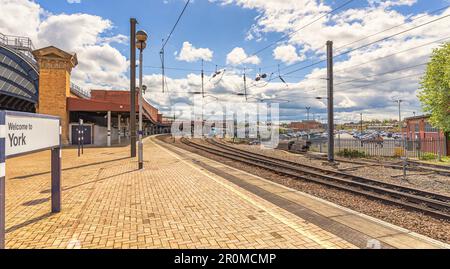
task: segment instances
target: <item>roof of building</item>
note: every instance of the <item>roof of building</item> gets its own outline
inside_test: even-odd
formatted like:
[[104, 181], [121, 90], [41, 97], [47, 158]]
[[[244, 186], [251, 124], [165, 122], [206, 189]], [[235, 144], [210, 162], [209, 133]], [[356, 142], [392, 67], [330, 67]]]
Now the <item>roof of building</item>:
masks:
[[[71, 111], [100, 112], [105, 112], [109, 111], [116, 112], [121, 112], [125, 113], [130, 111], [130, 91], [110, 90], [91, 90], [91, 99], [81, 99], [72, 97], [68, 98], [68, 110]], [[163, 125], [162, 119], [161, 115], [157, 109], [151, 105], [144, 99], [143, 106], [144, 116], [153, 123], [159, 125]], [[136, 112], [138, 112], [138, 102], [136, 102], [136, 108]], [[139, 99], [136, 97], [136, 101]]]
[[75, 67], [78, 63], [78, 61], [76, 53], [70, 53], [60, 49], [54, 46], [50, 46], [35, 50], [32, 53], [35, 58], [38, 59], [42, 57], [57, 58], [62, 58], [68, 60], [72, 65], [72, 67]]
[[35, 105], [38, 101], [38, 82], [39, 74], [37, 69], [23, 53], [0, 42], [0, 94], [2, 95], [0, 99], [0, 106], [5, 109], [28, 111], [32, 111]]
[[406, 121], [417, 120], [426, 119], [431, 117], [431, 115], [421, 115], [417, 116], [405, 118]]

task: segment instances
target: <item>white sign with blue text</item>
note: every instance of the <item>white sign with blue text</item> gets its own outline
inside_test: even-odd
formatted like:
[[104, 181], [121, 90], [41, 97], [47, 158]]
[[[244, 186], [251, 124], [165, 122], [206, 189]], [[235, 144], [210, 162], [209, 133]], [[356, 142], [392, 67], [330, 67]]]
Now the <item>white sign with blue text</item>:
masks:
[[5, 127], [6, 131], [5, 138], [5, 149], [6, 157], [18, 155], [26, 153], [54, 147], [59, 147], [60, 143], [60, 126], [59, 119], [51, 118], [29, 117], [22, 115], [6, 114], [5, 121]]
[[8, 111], [0, 111], [0, 249], [5, 249], [6, 221], [6, 207], [5, 203], [6, 187], [6, 159], [26, 154], [46, 150], [51, 150], [51, 201], [52, 213], [59, 213], [61, 210], [61, 138], [60, 118], [52, 116]]

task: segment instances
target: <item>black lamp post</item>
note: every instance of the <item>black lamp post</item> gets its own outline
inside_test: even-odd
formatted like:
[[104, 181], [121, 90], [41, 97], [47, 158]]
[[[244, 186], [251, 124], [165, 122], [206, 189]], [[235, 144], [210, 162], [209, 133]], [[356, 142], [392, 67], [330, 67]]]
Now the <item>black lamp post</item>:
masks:
[[143, 127], [143, 88], [142, 82], [143, 84], [143, 52], [146, 47], [146, 43], [148, 36], [145, 31], [140, 30], [136, 34], [136, 48], [139, 49], [140, 54], [139, 57], [139, 114], [139, 136], [138, 153], [139, 165], [139, 169], [143, 169]]

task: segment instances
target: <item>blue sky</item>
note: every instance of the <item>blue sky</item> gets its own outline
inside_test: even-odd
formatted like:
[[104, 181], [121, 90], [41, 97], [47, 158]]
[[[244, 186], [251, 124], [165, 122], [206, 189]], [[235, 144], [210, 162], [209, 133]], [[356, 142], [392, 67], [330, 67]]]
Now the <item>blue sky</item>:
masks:
[[[243, 42], [251, 49], [255, 49], [260, 45], [255, 42], [244, 42], [246, 33], [253, 22], [253, 18], [258, 14], [253, 10], [247, 10], [234, 6], [222, 6], [203, 0], [196, 0], [190, 5], [166, 48], [166, 58], [168, 66], [200, 69], [200, 64], [181, 63], [173, 58], [173, 53], [180, 50], [184, 41], [189, 41], [195, 46], [207, 47], [214, 50], [214, 57], [213, 61], [224, 66], [227, 53], [236, 46], [243, 46]], [[149, 48], [145, 54], [145, 62], [149, 65], [160, 65], [159, 55], [162, 39], [168, 35], [185, 3], [180, 0], [171, 0], [167, 2], [156, 0], [131, 0], [126, 2], [118, 0], [84, 0], [79, 4], [70, 4], [65, 1], [45, 0], [47, 1], [38, 1], [45, 9], [55, 13], [84, 13], [98, 15], [112, 21], [116, 28], [111, 31], [115, 34], [129, 35], [129, 17], [136, 17], [139, 22], [138, 28], [146, 30], [150, 36]], [[129, 56], [128, 45], [114, 44], [124, 55]], [[186, 73], [173, 72], [173, 76], [182, 76]], [[214, 66], [210, 63], [209, 70]], [[145, 72], [155, 71], [150, 69]]]
[[[190, 5], [166, 48], [166, 66], [173, 67], [200, 69], [200, 62], [192, 63], [181, 63], [173, 57], [173, 53], [180, 50], [184, 41], [188, 41], [197, 47], [204, 47], [211, 48], [214, 52], [214, 58], [210, 63], [206, 63], [207, 69], [214, 69], [215, 64], [226, 65], [226, 56], [234, 47], [243, 47], [249, 54], [255, 52], [285, 35], [284, 33], [269, 33], [264, 36], [264, 41], [260, 42], [244, 40], [258, 13], [255, 9], [246, 9], [233, 5], [221, 5], [204, 0], [194, 0]], [[129, 35], [129, 17], [136, 17], [139, 22], [138, 29], [145, 29], [150, 35], [149, 49], [145, 53], [145, 65], [154, 66], [160, 66], [159, 53], [162, 39], [167, 36], [182, 9], [185, 4], [185, 0], [130, 0], [126, 1], [116, 0], [83, 0], [79, 3], [69, 3], [65, 0], [39, 0], [38, 3], [47, 10], [53, 13], [65, 13], [69, 14], [82, 13], [97, 15], [112, 21], [114, 26], [110, 33]], [[419, 1], [411, 6], [401, 6], [392, 8], [404, 14], [413, 14], [436, 9], [449, 4], [445, 1], [441, 0]], [[272, 50], [268, 49], [260, 54], [263, 61], [261, 66], [273, 66], [281, 62], [273, 60]], [[129, 50], [126, 44], [114, 44], [128, 59]], [[169, 76], [176, 77], [183, 77], [188, 72], [182, 71], [167, 70]], [[367, 1], [357, 1], [350, 4], [345, 8], [363, 7], [368, 5]], [[324, 1], [332, 6], [336, 7], [345, 1]], [[149, 73], [158, 72], [148, 67], [145, 72]], [[278, 68], [272, 67], [271, 72]], [[308, 73], [308, 69], [301, 73]]]
[[[287, 99], [292, 102], [281, 106], [282, 118], [286, 120], [299, 120], [305, 117], [305, 106], [311, 106], [318, 115], [325, 115], [326, 107], [323, 101], [314, 100], [316, 96], [323, 96], [326, 83], [323, 79], [325, 74], [324, 63], [284, 76], [288, 72], [307, 65], [323, 58], [325, 40], [334, 40], [336, 53], [341, 53], [336, 48], [363, 38], [369, 37], [344, 49], [352, 49], [370, 42], [440, 17], [450, 13], [449, 7], [431, 15], [431, 11], [450, 5], [446, 0], [355, 0], [331, 16], [327, 16], [315, 23], [279, 42], [274, 42], [342, 4], [345, 0], [327, 1], [303, 0], [194, 0], [187, 9], [166, 49], [166, 66], [187, 69], [199, 69], [203, 57], [208, 76], [215, 65], [226, 66], [227, 71], [222, 79], [216, 83], [209, 83], [206, 90], [227, 101], [240, 102], [234, 94], [242, 92], [242, 68], [246, 66], [249, 79], [250, 95], [259, 98]], [[80, 65], [74, 70], [72, 78], [77, 83], [86, 88], [127, 89], [129, 48], [128, 43], [130, 16], [139, 20], [138, 29], [146, 30], [150, 36], [149, 47], [145, 50], [144, 67], [145, 82], [151, 91], [146, 98], [161, 109], [169, 108], [175, 100], [193, 101], [182, 91], [199, 91], [199, 71], [166, 70], [168, 86], [172, 93], [161, 93], [161, 71], [156, 67], [160, 66], [159, 53], [162, 41], [168, 34], [185, 4], [185, 0], [82, 0], [77, 3], [73, 0], [0, 0], [0, 33], [30, 36], [37, 46], [55, 45], [78, 54]], [[336, 60], [336, 83], [343, 83], [336, 87], [336, 106], [338, 121], [352, 121], [362, 112], [370, 118], [396, 118], [398, 113], [393, 100], [400, 98], [405, 100], [404, 116], [410, 116], [414, 112], [420, 113], [420, 104], [417, 99], [420, 77], [426, 66], [379, 76], [377, 74], [393, 71], [427, 61], [432, 50], [440, 45], [434, 41], [450, 35], [450, 18], [444, 18], [439, 21], [354, 52]], [[260, 67], [262, 72], [273, 73], [274, 80], [262, 86], [250, 80], [258, 73]], [[402, 53], [381, 61], [376, 60], [382, 56], [398, 52], [402, 49], [412, 48], [411, 53]], [[248, 56], [269, 44], [274, 45], [252, 58], [241, 57], [243, 53]], [[278, 63], [288, 86], [276, 79]], [[400, 78], [391, 82], [367, 86], [369, 83]], [[370, 37], [375, 33], [383, 31], [393, 27], [395, 29]], [[404, 79], [400, 77], [417, 73], [419, 75]], [[246, 64], [237, 64], [243, 60], [247, 60]], [[352, 83], [344, 83], [349, 80], [358, 80]], [[429, 46], [419, 46], [431, 42]], [[371, 63], [363, 64], [368, 59]]]

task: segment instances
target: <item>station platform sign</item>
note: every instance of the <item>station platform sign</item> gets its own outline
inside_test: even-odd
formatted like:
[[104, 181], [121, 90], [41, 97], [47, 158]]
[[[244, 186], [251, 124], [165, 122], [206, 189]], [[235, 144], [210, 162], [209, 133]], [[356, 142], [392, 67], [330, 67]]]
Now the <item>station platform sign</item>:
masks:
[[18, 112], [6, 111], [0, 111], [0, 249], [5, 248], [5, 219], [6, 215], [5, 208], [6, 193], [5, 189], [6, 181], [6, 159], [46, 150], [51, 150], [51, 205], [52, 213], [59, 213], [61, 208], [61, 129], [60, 118], [52, 116]]

